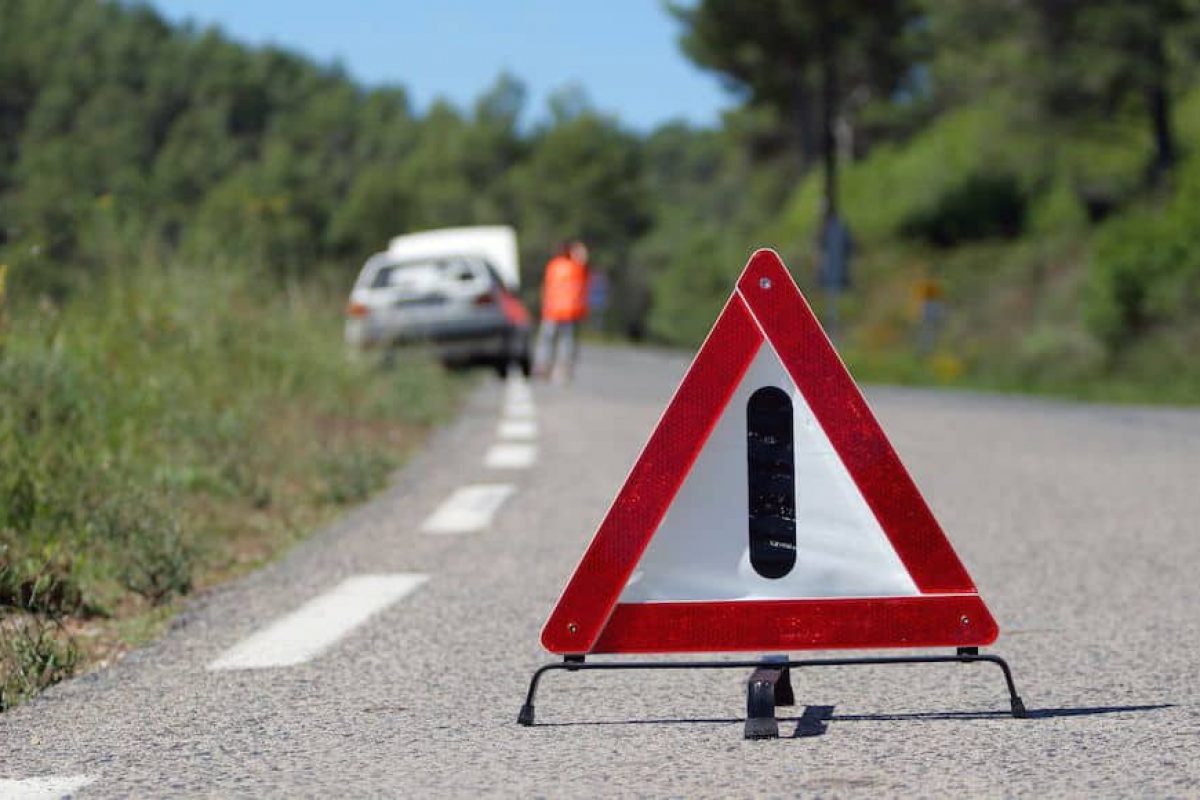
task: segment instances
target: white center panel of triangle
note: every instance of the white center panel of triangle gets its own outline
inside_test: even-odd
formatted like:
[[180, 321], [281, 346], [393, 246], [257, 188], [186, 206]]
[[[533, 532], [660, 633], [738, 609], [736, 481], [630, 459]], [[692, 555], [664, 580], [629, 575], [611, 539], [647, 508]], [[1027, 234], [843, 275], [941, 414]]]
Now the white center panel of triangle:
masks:
[[[625, 587], [619, 601], [625, 603], [908, 596], [920, 593], [816, 418], [769, 343], [764, 341], [714, 428]], [[752, 394], [762, 387], [779, 387], [792, 398], [794, 450], [796, 560], [789, 573], [778, 578], [762, 577], [750, 562], [747, 438], [747, 404]]]

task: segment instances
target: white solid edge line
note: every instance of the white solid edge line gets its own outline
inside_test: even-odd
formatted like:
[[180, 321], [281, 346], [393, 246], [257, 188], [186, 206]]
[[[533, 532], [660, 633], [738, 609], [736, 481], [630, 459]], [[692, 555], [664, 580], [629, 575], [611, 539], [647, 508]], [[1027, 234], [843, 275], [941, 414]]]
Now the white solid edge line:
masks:
[[58, 800], [69, 796], [95, 781], [95, 777], [87, 775], [74, 775], [70, 776], [47, 776], [22, 779], [0, 779], [0, 800]]
[[510, 484], [478, 484], [461, 487], [454, 491], [426, 520], [422, 526], [424, 532], [432, 534], [456, 534], [476, 532], [489, 526], [494, 516], [507, 499], [515, 493], [516, 487]]
[[410, 593], [427, 580], [429, 576], [410, 573], [362, 575], [350, 577], [332, 589], [312, 599], [294, 611], [240, 642], [208, 665], [209, 670], [257, 669], [298, 665], [312, 659], [330, 647], [365, 622], [373, 615]]
[[498, 469], [525, 469], [530, 467], [535, 463], [537, 456], [537, 448], [534, 444], [522, 443], [500, 443], [492, 446], [487, 452], [484, 459], [484, 465], [489, 468]]

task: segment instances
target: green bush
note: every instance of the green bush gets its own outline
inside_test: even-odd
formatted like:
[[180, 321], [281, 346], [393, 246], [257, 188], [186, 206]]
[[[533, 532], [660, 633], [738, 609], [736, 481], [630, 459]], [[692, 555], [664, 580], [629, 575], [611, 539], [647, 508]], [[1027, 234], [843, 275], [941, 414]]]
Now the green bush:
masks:
[[340, 505], [359, 502], [384, 485], [389, 472], [395, 465], [394, 460], [381, 453], [359, 449], [345, 453], [325, 456], [319, 463], [324, 486], [323, 495], [329, 502]]
[[1051, 181], [1045, 189], [1031, 198], [1026, 223], [1026, 229], [1036, 236], [1061, 236], [1065, 234], [1077, 235], [1085, 229], [1088, 222], [1088, 216], [1085, 199], [1080, 196], [1080, 191], [1065, 178], [1060, 176]]
[[11, 543], [0, 541], [0, 619], [7, 613], [15, 611], [54, 616], [78, 613], [85, 609], [82, 592], [70, 569], [72, 563], [62, 558], [39, 559], [29, 555], [21, 555]]
[[0, 616], [0, 713], [73, 674], [80, 660], [80, 653], [75, 644], [62, 630], [58, 623], [34, 617], [18, 618], [7, 618]]
[[656, 300], [649, 317], [651, 335], [663, 341], [693, 345], [703, 340], [730, 294], [734, 280], [749, 254], [737, 251], [735, 243], [715, 230], [699, 230], [683, 243], [656, 277], [654, 289]]
[[902, 221], [900, 231], [906, 237], [923, 240], [938, 247], [948, 247], [971, 241], [993, 238], [1014, 238], [1022, 233], [1025, 223], [1027, 198], [1015, 176], [1007, 174], [975, 173], [939, 196], [931, 206], [912, 213]]
[[1200, 230], [1189, 219], [1194, 210], [1177, 202], [1173, 207], [1160, 211], [1139, 211], [1118, 218], [1103, 227], [1096, 237], [1085, 304], [1085, 318], [1090, 328], [1106, 345], [1111, 352], [1118, 352], [1156, 325], [1179, 321], [1200, 312]]
[[[911, 215], [930, 208], [961, 185], [963, 176], [981, 174], [1015, 175], [1024, 183], [1031, 182], [1044, 157], [1037, 139], [1011, 123], [1012, 113], [1002, 97], [984, 97], [976, 104], [943, 113], [908, 141], [882, 144], [860, 160], [844, 164], [840, 172], [841, 203], [856, 239], [864, 245], [892, 238]], [[820, 217], [822, 185], [820, 172], [815, 169], [802, 183], [782, 213], [783, 227], [794, 240], [811, 241]]]
[[191, 591], [197, 553], [183, 533], [181, 522], [170, 497], [152, 493], [141, 487], [132, 485], [110, 493], [90, 512], [84, 525], [89, 545], [97, 550], [114, 565], [114, 574], [120, 585], [157, 605]]

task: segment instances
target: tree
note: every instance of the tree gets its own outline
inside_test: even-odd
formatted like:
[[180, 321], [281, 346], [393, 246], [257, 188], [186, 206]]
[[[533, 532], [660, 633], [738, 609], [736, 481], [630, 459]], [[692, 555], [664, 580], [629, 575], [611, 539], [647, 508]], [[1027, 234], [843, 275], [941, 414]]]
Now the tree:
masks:
[[1194, 0], [1143, 0], [1133, 3], [1116, 0], [1037, 0], [1035, 8], [1040, 20], [1040, 42], [1046, 63], [1042, 100], [1047, 112], [1058, 115], [1083, 112], [1084, 118], [1112, 114], [1130, 103], [1142, 109], [1152, 134], [1153, 151], [1147, 166], [1148, 183], [1156, 184], [1175, 166], [1179, 150], [1172, 117], [1172, 73], [1179, 59], [1194, 52], [1200, 30], [1195, 16], [1200, 7]]
[[1172, 170], [1180, 153], [1173, 117], [1173, 94], [1200, 51], [1200, 1], [1186, 0], [942, 0], [929, 4], [929, 28], [938, 53], [940, 85], [934, 90], [946, 96], [954, 83], [961, 95], [1004, 86], [1025, 102], [1036, 124], [1092, 135], [1108, 120], [1126, 113], [1140, 115], [1152, 140], [1146, 170], [1147, 184], [1156, 185]]
[[580, 106], [572, 115], [557, 115], [552, 126], [537, 131], [531, 141], [529, 156], [513, 169], [510, 178], [521, 235], [525, 265], [538, 269], [550, 257], [556, 245], [564, 239], [577, 237], [589, 244], [593, 262], [610, 274], [613, 298], [611, 323], [627, 330], [641, 323], [625, 314], [641, 315], [634, 297], [642, 287], [641, 277], [629, 270], [629, 253], [635, 239], [646, 231], [650, 220], [646, 187], [643, 180], [639, 141], [619, 127], [615, 121]]
[[736, 0], [703, 0], [693, 7], [673, 5], [669, 8], [684, 23], [683, 50], [695, 63], [723, 75], [730, 87], [753, 103], [774, 109], [794, 132], [796, 145], [808, 163], [822, 157], [824, 163], [826, 208], [831, 212], [837, 209], [837, 167], [836, 126], [847, 114], [851, 103], [860, 104], [871, 98], [888, 98], [907, 81], [916, 54], [912, 35], [920, 19], [920, 10], [913, 0], [772, 0], [750, 3]]

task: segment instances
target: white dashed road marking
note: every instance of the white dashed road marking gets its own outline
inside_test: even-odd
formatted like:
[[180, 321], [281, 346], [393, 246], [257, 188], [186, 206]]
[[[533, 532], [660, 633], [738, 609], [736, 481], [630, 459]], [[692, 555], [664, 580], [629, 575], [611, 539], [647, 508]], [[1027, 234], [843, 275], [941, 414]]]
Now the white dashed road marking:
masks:
[[504, 411], [505, 416], [511, 419], [531, 420], [535, 415], [535, 409], [533, 403], [526, 401], [510, 401], [506, 403]]
[[467, 533], [481, 530], [489, 525], [493, 517], [506, 500], [515, 492], [515, 487], [508, 484], [480, 484], [458, 488], [425, 522], [422, 528], [426, 533], [443, 534]]
[[537, 428], [536, 423], [531, 420], [502, 420], [498, 427], [498, 435], [501, 439], [520, 440], [531, 440], [536, 438], [537, 432]]
[[524, 443], [500, 443], [492, 446], [485, 455], [484, 463], [486, 467], [501, 469], [526, 469], [533, 465], [537, 456], [537, 449], [535, 445]]
[[509, 399], [516, 399], [516, 401], [528, 401], [528, 399], [533, 399], [533, 390], [529, 389], [529, 385], [523, 378], [515, 380], [509, 380], [509, 385], [505, 387], [505, 392]]
[[347, 579], [331, 590], [311, 600], [296, 610], [234, 646], [209, 665], [210, 670], [251, 669], [290, 666], [306, 662], [330, 647], [373, 615], [410, 593], [427, 580], [427, 576], [407, 573], [374, 575], [359, 575]]
[[17, 780], [0, 779], [0, 800], [57, 800], [68, 797], [85, 786], [93, 782], [96, 778], [86, 775], [76, 775], [72, 776], [54, 776], [40, 777]]
[[534, 415], [534, 397], [528, 383], [522, 378], [511, 377], [506, 385], [504, 414], [511, 418], [529, 419]]

